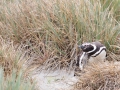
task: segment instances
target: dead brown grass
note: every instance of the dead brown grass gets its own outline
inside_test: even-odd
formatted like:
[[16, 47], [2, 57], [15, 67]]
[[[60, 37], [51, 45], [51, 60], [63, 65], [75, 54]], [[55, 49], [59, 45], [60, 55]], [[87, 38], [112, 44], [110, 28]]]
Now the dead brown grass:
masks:
[[[107, 47], [108, 51], [113, 52], [109, 56], [108, 60], [113, 61], [120, 60], [119, 56], [113, 53], [119, 53], [120, 49], [120, 44], [118, 38], [120, 32], [119, 15], [119, 5], [118, 0], [112, 0], [113, 1], [111, 4], [111, 0], [108, 0], [105, 3], [105, 0], [96, 0], [98, 1], [92, 0], [53, 0], [0, 0], [0, 36], [1, 34], [0, 41], [0, 65], [4, 66], [5, 75], [10, 74], [14, 68], [15, 69], [20, 70], [24, 64], [26, 74], [28, 74], [36, 69], [41, 67], [42, 65], [46, 67], [41, 69], [47, 70], [52, 69], [52, 70], [66, 67], [73, 68], [76, 58], [78, 49], [77, 45], [86, 42], [94, 41], [99, 40]], [[119, 69], [116, 68], [119, 67], [111, 63], [107, 64], [103, 64], [93, 65], [87, 68], [85, 73], [81, 77], [79, 84], [81, 89], [89, 89], [93, 90], [94, 89], [117, 89], [119, 85], [119, 82], [116, 81], [119, 80]], [[116, 84], [113, 82], [118, 82]]]
[[5, 74], [3, 75], [7, 76], [11, 74], [12, 74], [13, 70], [16, 70], [18, 72], [21, 70], [23, 70], [24, 72], [25, 68], [23, 68], [24, 64], [25, 63], [27, 59], [24, 52], [23, 53], [23, 48], [22, 50], [21, 46], [15, 45], [13, 45], [13, 42], [7, 41], [5, 41], [1, 36], [0, 39], [0, 66], [2, 66], [4, 70], [4, 72]]
[[28, 66], [36, 68], [44, 64], [46, 67], [46, 69], [51, 68], [60, 68], [65, 66], [72, 68], [74, 62], [77, 55], [77, 45], [83, 43], [83, 42], [99, 40], [104, 44], [105, 44], [108, 49], [112, 51], [115, 51], [112, 46], [112, 45], [116, 45], [116, 39], [119, 33], [119, 25], [114, 16], [114, 14], [113, 10], [108, 7], [105, 9], [102, 8], [102, 3], [98, 0], [99, 1], [73, 0], [72, 1], [66, 0], [33, 0], [21, 0], [16, 1], [16, 0], [11, 1], [13, 2], [5, 0], [7, 1], [1, 1], [0, 4], [0, 10], [1, 8], [0, 15], [0, 34], [5, 40], [9, 40], [13, 42], [14, 45], [23, 45], [23, 48], [32, 59], [28, 60]]
[[120, 67], [120, 62], [112, 63], [107, 62], [103, 63], [99, 63], [91, 65], [86, 68], [84, 73], [82, 73], [78, 82], [75, 86], [76, 90], [116, 90], [120, 89], [120, 69], [119, 65]]
[[[36, 1], [30, 0], [22, 0], [17, 2], [13, 1], [12, 3], [8, 2], [1, 2], [0, 10], [0, 36], [5, 39], [1, 39], [1, 44], [0, 48], [2, 53], [1, 54], [1, 63], [4, 68], [5, 72], [5, 75], [10, 75], [13, 70], [14, 69], [18, 69], [16, 70], [20, 71], [20, 69], [24, 69], [25, 75], [23, 76], [28, 77], [34, 70], [36, 73], [36, 69], [49, 70], [53, 71], [53, 70], [57, 69], [66, 68], [66, 67], [70, 69], [73, 68], [77, 54], [78, 49], [77, 45], [87, 41], [101, 40], [103, 44], [105, 44], [106, 45], [108, 49], [113, 47], [111, 45], [117, 44], [116, 43], [116, 37], [118, 33], [119, 25], [114, 18], [112, 10], [110, 11], [106, 10], [102, 11], [101, 5], [99, 1], [97, 3], [97, 1], [93, 4], [84, 0], [71, 0], [73, 1], [65, 0], [40, 0]], [[102, 85], [101, 89], [102, 87], [103, 89], [105, 81], [100, 81], [101, 77], [103, 80], [107, 78], [106, 77], [108, 73], [105, 74], [106, 76], [97, 77], [97, 73], [96, 76], [94, 76], [98, 78], [88, 78], [95, 74], [96, 70], [95, 72], [94, 70], [88, 73], [92, 75], [91, 76], [87, 76], [86, 72], [82, 75], [81, 80], [83, 86], [79, 88], [83, 89], [87, 87], [87, 89], [96, 89], [100, 88], [99, 83]], [[115, 55], [111, 54], [112, 59], [110, 59], [116, 61]], [[90, 83], [89, 79], [94, 81]], [[115, 79], [111, 78], [110, 81], [114, 80]], [[82, 84], [78, 82], [79, 86], [80, 85]], [[115, 51], [112, 48], [111, 51]], [[41, 66], [45, 66], [42, 69]], [[97, 84], [96, 80], [99, 80]], [[23, 64], [24, 66], [26, 68], [23, 68]], [[99, 75], [99, 71], [98, 69], [98, 73]], [[113, 87], [112, 84], [111, 87]], [[113, 76], [108, 76], [111, 77]]]

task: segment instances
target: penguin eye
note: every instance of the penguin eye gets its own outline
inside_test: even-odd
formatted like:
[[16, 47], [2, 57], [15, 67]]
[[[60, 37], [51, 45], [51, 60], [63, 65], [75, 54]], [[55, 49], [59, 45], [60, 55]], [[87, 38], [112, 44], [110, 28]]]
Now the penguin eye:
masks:
[[85, 45], [85, 48], [88, 48], [89, 46], [90, 45]]

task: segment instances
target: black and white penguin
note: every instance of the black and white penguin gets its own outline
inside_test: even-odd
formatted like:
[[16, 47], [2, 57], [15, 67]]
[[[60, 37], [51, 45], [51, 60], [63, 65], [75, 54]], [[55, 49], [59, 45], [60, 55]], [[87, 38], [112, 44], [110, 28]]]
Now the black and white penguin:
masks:
[[102, 44], [100, 42], [96, 41], [97, 42], [85, 43], [84, 43], [78, 47], [82, 49], [82, 53], [78, 56], [76, 65], [79, 66], [80, 69], [83, 70], [84, 66], [88, 63], [100, 62], [104, 62], [104, 60], [105, 60], [107, 55], [106, 51], [106, 47]]

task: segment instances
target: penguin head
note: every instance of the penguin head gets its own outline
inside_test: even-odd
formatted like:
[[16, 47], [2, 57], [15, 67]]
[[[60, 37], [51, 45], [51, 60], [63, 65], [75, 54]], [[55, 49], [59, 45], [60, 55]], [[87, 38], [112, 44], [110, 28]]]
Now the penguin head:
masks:
[[96, 46], [94, 44], [90, 43], [85, 43], [79, 46], [79, 48], [81, 48], [83, 52], [88, 52], [92, 51], [96, 49]]

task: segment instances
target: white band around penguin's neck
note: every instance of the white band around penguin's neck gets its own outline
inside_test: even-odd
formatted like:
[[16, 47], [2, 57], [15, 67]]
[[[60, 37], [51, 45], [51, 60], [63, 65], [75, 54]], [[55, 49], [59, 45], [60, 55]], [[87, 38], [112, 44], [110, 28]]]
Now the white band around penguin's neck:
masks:
[[101, 52], [101, 50], [106, 49], [105, 45], [104, 47], [100, 47], [99, 51], [98, 51], [94, 54], [91, 56], [95, 56]]
[[97, 48], [96, 45], [90, 44], [92, 45], [94, 49], [92, 51], [86, 52], [89, 53], [94, 52], [96, 49]]

